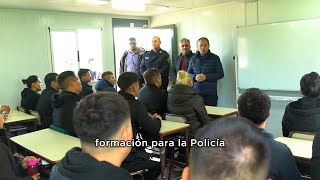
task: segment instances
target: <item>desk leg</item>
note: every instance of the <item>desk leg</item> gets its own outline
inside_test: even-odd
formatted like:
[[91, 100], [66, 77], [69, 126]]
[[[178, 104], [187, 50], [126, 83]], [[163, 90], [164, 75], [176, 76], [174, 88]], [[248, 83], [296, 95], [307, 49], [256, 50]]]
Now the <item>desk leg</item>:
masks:
[[[164, 146], [163, 145], [160, 149], [160, 158], [161, 174], [161, 179], [165, 179], [165, 171], [166, 155], [166, 147]], [[163, 135], [160, 134], [160, 141], [163, 141], [164, 138]]]
[[185, 131], [186, 144], [187, 144], [185, 152], [185, 161], [188, 166], [189, 163], [189, 159], [190, 149], [189, 134], [189, 129], [188, 127]]

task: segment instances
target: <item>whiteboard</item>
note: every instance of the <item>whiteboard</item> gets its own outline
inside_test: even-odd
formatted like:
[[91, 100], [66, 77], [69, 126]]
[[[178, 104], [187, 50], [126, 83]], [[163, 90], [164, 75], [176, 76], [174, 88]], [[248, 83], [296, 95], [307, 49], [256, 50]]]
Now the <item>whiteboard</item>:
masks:
[[241, 89], [246, 89], [252, 87], [256, 87], [265, 90], [273, 90], [296, 91], [300, 91], [300, 80], [303, 75], [312, 71], [319, 72], [320, 70], [320, 19], [311, 19], [309, 20], [305, 20], [279, 23], [239, 27], [238, 30], [238, 43], [237, 47], [238, 59], [238, 87]]

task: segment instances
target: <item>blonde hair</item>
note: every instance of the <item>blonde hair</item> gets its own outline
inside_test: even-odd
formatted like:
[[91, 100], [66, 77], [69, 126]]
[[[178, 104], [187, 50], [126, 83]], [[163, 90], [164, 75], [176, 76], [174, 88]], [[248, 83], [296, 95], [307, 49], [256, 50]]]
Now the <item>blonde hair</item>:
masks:
[[177, 75], [177, 80], [176, 78], [177, 84], [183, 85], [186, 85], [190, 86], [192, 82], [192, 80], [190, 74], [187, 72], [182, 70], [178, 72]]

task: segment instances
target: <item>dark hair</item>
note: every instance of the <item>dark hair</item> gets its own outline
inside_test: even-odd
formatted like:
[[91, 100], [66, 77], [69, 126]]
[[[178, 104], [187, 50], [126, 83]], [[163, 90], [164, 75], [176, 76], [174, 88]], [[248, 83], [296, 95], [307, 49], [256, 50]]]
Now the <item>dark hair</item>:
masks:
[[258, 88], [249, 88], [242, 94], [241, 95], [238, 100], [238, 107], [239, 113], [241, 117], [244, 117], [250, 120], [256, 124], [259, 124], [263, 122], [268, 118], [271, 106], [271, 101], [269, 96]]
[[38, 76], [34, 75], [29, 76], [27, 79], [24, 79], [22, 80], [23, 84], [26, 84], [29, 90], [32, 86], [32, 83], [34, 83], [38, 81], [39, 81], [39, 80]]
[[204, 37], [202, 37], [197, 40], [197, 44], [201, 41], [207, 41], [207, 42], [210, 47], [210, 44], [208, 38]]
[[146, 83], [149, 84], [155, 84], [155, 81], [158, 76], [162, 76], [161, 75], [159, 70], [155, 68], [151, 68], [151, 69], [146, 70], [143, 75], [143, 77]]
[[90, 70], [89, 69], [85, 69], [81, 68], [83, 69], [79, 69], [78, 74], [78, 78], [81, 79], [82, 79], [82, 76], [88, 72], [90, 72]]
[[133, 37], [131, 37], [127, 40], [131, 42], [131, 41], [135, 41], [137, 40]]
[[306, 74], [301, 78], [300, 82], [300, 86], [304, 96], [311, 98], [318, 97], [320, 96], [320, 78], [318, 73], [316, 72], [312, 72], [308, 74]]
[[87, 96], [75, 107], [73, 118], [73, 122], [74, 128], [81, 141], [90, 144], [94, 144], [96, 138], [103, 140], [109, 140], [113, 138], [113, 137], [124, 123], [128, 121], [130, 117], [130, 111], [128, 103], [122, 96], [112, 92], [99, 92]]
[[104, 80], [105, 76], [112, 75], [114, 74], [110, 71], [105, 71], [107, 72], [103, 72], [101, 77], [102, 77]]
[[44, 80], [46, 85], [46, 88], [49, 88], [51, 86], [51, 82], [54, 81], [58, 80], [57, 79], [58, 74], [56, 73], [49, 73], [45, 76]]
[[59, 87], [61, 88], [59, 89], [67, 89], [69, 85], [69, 81], [73, 80], [74, 81], [76, 80], [76, 76], [74, 72], [72, 71], [65, 71], [61, 73], [60, 73], [57, 78], [57, 82]]
[[211, 122], [198, 131], [196, 138], [199, 141], [205, 141], [206, 139], [213, 140], [218, 140], [226, 142], [224, 147], [204, 147], [194, 146], [191, 148], [190, 163], [190, 180], [201, 179], [213, 179], [217, 180], [232, 179], [244, 180], [255, 179], [266, 179], [269, 159], [269, 150], [261, 131], [251, 122], [246, 119], [238, 117], [230, 117], [226, 118], [221, 118]]
[[121, 90], [124, 91], [125, 91], [135, 83], [138, 82], [138, 75], [136, 73], [132, 72], [123, 72], [119, 77], [117, 83]]

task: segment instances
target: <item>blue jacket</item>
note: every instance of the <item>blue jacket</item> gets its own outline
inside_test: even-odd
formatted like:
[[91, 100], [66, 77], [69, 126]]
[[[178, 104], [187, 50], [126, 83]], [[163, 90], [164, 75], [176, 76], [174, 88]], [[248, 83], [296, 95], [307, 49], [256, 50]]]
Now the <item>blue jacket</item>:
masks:
[[100, 80], [99, 80], [96, 85], [95, 88], [97, 91], [105, 91], [116, 92], [116, 90], [111, 83], [104, 79]]
[[[174, 83], [175, 84], [176, 82], [177, 74], [180, 70], [181, 59], [183, 55], [182, 54], [181, 52], [180, 55], [173, 61], [172, 61], [170, 78]], [[187, 71], [190, 61], [191, 57], [195, 55], [191, 50], [186, 56], [186, 62], [184, 71]]]
[[[217, 94], [217, 81], [222, 78], [224, 77], [224, 73], [222, 65], [219, 56], [216, 55], [210, 52], [210, 49], [209, 52], [204, 56], [202, 58], [199, 52], [195, 53], [197, 54], [191, 58], [189, 66], [187, 71], [189, 72], [193, 80], [194, 81], [193, 86], [196, 90], [198, 94]], [[206, 80], [202, 82], [197, 82], [195, 79], [196, 74], [205, 74], [206, 76]]]
[[89, 85], [89, 84], [82, 81], [81, 82], [82, 88], [82, 92], [78, 95], [82, 98], [84, 98], [84, 97], [93, 93], [92, 86]]

